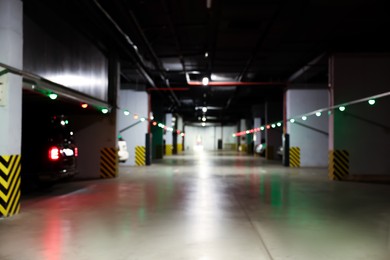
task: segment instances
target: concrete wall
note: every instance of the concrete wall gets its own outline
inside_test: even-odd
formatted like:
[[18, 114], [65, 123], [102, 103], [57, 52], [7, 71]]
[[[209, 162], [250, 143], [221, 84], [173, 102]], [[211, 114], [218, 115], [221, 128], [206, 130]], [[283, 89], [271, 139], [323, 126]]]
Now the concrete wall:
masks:
[[[314, 115], [309, 117], [305, 122], [301, 118], [297, 118], [295, 123], [287, 122], [287, 131], [290, 135], [290, 147], [300, 147], [301, 153], [301, 166], [314, 167], [327, 167], [328, 163], [328, 116], [324, 113], [319, 117]], [[322, 108], [328, 107], [329, 93], [325, 86], [322, 87], [326, 89], [289, 89], [286, 94], [287, 118], [291, 118]], [[291, 86], [294, 87], [299, 88], [299, 86]]]
[[[117, 114], [117, 131], [127, 143], [127, 146], [129, 154], [129, 159], [124, 163], [119, 164], [122, 165], [127, 165], [131, 166], [135, 165], [135, 146], [145, 146], [145, 136], [147, 132], [147, 121], [141, 122], [140, 119], [142, 117], [147, 118], [148, 108], [148, 97], [146, 92], [142, 92], [131, 90], [120, 90], [118, 96], [118, 106], [119, 108]], [[132, 124], [137, 124], [121, 133], [118, 132]], [[127, 110], [131, 113], [126, 116], [122, 111]], [[138, 119], [134, 119], [134, 114], [138, 114]]]
[[75, 178], [82, 179], [90, 179], [99, 178], [100, 174], [100, 149], [108, 147], [116, 147], [115, 128], [115, 112], [114, 114], [102, 115], [96, 115], [74, 116], [75, 137], [75, 141], [79, 149], [78, 167], [79, 173]]
[[236, 142], [236, 138], [231, 135], [237, 131], [237, 126], [208, 126], [204, 127], [190, 126], [186, 126], [185, 129], [186, 136], [185, 137], [185, 148], [193, 151], [196, 145], [197, 140], [201, 140], [204, 150], [217, 150], [218, 146], [218, 139], [223, 139], [223, 149], [230, 148], [232, 144]]
[[[350, 174], [383, 174], [390, 175], [390, 126], [389, 122], [390, 100], [390, 96], [377, 100], [375, 105], [371, 106], [366, 102], [358, 104], [347, 106], [344, 112], [336, 110], [334, 116], [334, 149], [346, 149], [350, 154]], [[366, 54], [359, 55], [341, 54], [336, 54], [331, 58], [332, 72], [332, 76], [331, 81], [334, 87], [334, 101], [335, 105], [341, 104], [350, 101], [363, 98], [390, 91], [390, 54], [386, 55]]]
[[[35, 14], [30, 14], [27, 9], [23, 20], [24, 32], [23, 53], [24, 51], [23, 69], [70, 88], [102, 100], [107, 101], [108, 95], [108, 60], [100, 50], [96, 47], [84, 36], [64, 22], [51, 11], [42, 12], [38, 18]], [[42, 4], [41, 8], [45, 8]]]

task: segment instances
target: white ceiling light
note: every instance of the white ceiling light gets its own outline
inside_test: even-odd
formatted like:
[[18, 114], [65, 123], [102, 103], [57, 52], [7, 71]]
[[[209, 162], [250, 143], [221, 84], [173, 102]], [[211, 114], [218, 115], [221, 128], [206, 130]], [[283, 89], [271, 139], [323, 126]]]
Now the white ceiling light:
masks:
[[204, 122], [206, 121], [206, 117], [204, 115], [202, 118], [203, 123]]
[[205, 114], [207, 111], [207, 107], [203, 107], [202, 110]]
[[208, 77], [204, 77], [202, 80], [202, 84], [205, 86], [207, 86], [209, 82], [209, 81]]

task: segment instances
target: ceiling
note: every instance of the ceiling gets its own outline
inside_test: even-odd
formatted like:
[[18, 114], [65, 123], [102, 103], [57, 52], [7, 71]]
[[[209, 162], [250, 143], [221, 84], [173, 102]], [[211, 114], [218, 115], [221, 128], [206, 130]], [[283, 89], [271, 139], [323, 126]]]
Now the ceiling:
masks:
[[[179, 113], [187, 123], [198, 122], [202, 113], [199, 107], [205, 106], [209, 108], [206, 114], [209, 122], [233, 123], [241, 118], [250, 117], [253, 106], [268, 103], [282, 103], [284, 89], [290, 83], [327, 84], [328, 56], [335, 52], [389, 52], [390, 46], [387, 34], [390, 28], [390, 17], [385, 7], [386, 1], [364, 0], [323, 0], [313, 1], [305, 0], [293, 1], [261, 0], [125, 0], [23, 0], [28, 13], [38, 14], [49, 10], [67, 21], [89, 38], [107, 55], [117, 54], [121, 62], [121, 88], [146, 89], [152, 93], [152, 100], [162, 100], [165, 112]], [[211, 78], [208, 86], [204, 86], [200, 83], [203, 77]]]

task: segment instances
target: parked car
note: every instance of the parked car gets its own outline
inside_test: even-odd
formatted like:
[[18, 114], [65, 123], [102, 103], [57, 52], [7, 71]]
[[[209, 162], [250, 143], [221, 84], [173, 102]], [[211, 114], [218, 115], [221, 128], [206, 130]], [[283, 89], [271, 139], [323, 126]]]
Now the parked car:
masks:
[[127, 161], [129, 157], [129, 154], [127, 148], [127, 144], [125, 140], [121, 137], [118, 140], [118, 145], [119, 149], [118, 152], [119, 162], [121, 162], [123, 163]]
[[43, 184], [50, 184], [63, 179], [71, 178], [77, 174], [77, 166], [78, 148], [75, 143], [74, 138], [74, 133], [70, 125], [69, 119], [63, 115], [46, 118], [23, 118], [22, 145], [22, 185]]
[[259, 155], [264, 157], [266, 152], [266, 143], [263, 143], [256, 145], [255, 149], [255, 153]]

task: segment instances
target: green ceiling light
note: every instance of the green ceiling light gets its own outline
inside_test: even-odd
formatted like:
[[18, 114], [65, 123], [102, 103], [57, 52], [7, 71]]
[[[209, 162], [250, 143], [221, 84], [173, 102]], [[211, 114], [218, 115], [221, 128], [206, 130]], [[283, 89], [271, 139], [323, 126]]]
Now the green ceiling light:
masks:
[[58, 95], [54, 93], [50, 93], [49, 96], [49, 98], [53, 100], [57, 99]]
[[101, 111], [103, 114], [106, 114], [110, 111], [106, 108], [102, 108]]
[[369, 105], [374, 105], [376, 101], [373, 99], [369, 99], [371, 100], [368, 100]]
[[262, 126], [260, 128], [262, 132], [265, 128], [263, 127], [265, 126]]
[[339, 110], [343, 112], [343, 110], [344, 112], [346, 108], [345, 107], [345, 106], [341, 106], [340, 105]]

